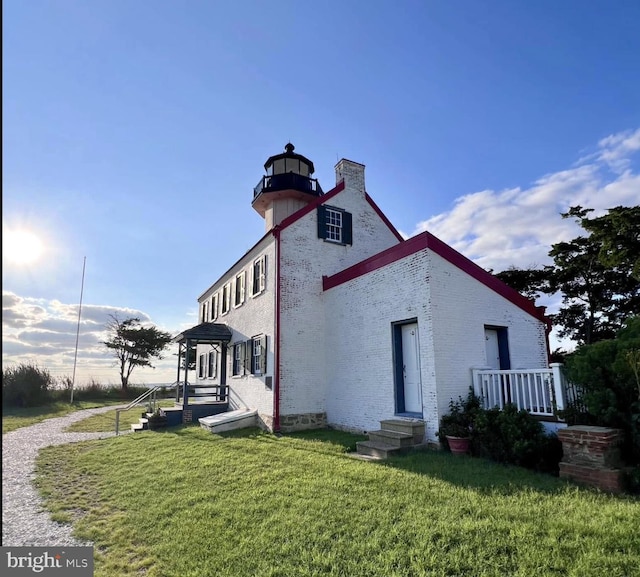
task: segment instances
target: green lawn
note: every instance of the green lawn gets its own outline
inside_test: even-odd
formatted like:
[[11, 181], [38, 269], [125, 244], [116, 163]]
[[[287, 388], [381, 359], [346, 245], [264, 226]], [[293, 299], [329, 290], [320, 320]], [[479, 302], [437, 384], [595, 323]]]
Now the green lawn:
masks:
[[59, 402], [48, 405], [28, 408], [2, 408], [2, 434], [24, 427], [38, 423], [50, 418], [61, 417], [79, 410], [95, 408], [118, 404], [122, 404], [123, 401], [114, 400], [112, 401], [99, 400], [95, 401], [76, 401], [72, 404], [65, 402]]
[[[76, 422], [66, 428], [66, 432], [92, 432], [115, 431], [116, 410], [98, 414]], [[119, 431], [123, 432], [130, 429], [131, 424], [138, 423], [143, 411], [146, 410], [147, 405], [143, 402], [142, 404], [135, 406], [129, 410], [120, 412], [119, 427]], [[175, 406], [175, 400], [160, 400], [156, 403], [158, 407], [171, 407]]]
[[191, 426], [43, 449], [38, 460], [38, 483], [56, 520], [74, 521], [76, 536], [95, 541], [96, 577], [229, 577], [334, 575], [371, 577], [452, 576], [520, 576], [631, 577], [640, 575], [640, 502], [630, 497], [616, 497], [566, 484], [557, 478], [432, 450], [379, 463], [356, 460], [346, 455], [360, 437], [332, 431], [277, 437], [254, 429], [220, 436]]

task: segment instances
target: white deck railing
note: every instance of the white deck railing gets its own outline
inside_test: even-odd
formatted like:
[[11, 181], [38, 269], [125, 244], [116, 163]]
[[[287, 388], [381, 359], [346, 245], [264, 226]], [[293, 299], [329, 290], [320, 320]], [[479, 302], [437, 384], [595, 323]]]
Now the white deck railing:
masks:
[[565, 409], [565, 386], [561, 363], [552, 363], [548, 369], [501, 370], [485, 369], [472, 369], [474, 391], [476, 395], [483, 399], [484, 406], [488, 409], [497, 407], [503, 409], [506, 404], [513, 404], [520, 410], [524, 409], [534, 415], [557, 418], [557, 411]]

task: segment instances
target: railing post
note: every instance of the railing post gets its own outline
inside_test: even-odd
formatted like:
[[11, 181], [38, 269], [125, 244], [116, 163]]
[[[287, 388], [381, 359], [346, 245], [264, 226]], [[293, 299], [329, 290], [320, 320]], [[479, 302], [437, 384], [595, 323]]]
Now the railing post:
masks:
[[487, 369], [485, 367], [475, 367], [471, 369], [472, 375], [472, 379], [474, 394], [481, 399], [483, 406], [488, 405], [488, 399], [487, 399], [482, 386], [482, 379], [479, 371]]
[[553, 388], [556, 412], [564, 410], [566, 408], [565, 389], [564, 377], [562, 369], [563, 365], [562, 363], [551, 363], [550, 368], [552, 369], [553, 381]]
[[119, 424], [120, 410], [118, 409], [116, 409], [116, 416], [115, 435], [118, 436], [119, 434]]

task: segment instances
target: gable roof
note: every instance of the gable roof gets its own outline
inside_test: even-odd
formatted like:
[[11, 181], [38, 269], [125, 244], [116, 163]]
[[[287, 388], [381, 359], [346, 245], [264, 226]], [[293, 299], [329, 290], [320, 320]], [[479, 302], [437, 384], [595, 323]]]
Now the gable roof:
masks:
[[[281, 230], [291, 225], [307, 214], [316, 209], [319, 205], [323, 204], [345, 189], [345, 183], [343, 179], [332, 189], [323, 195], [316, 198], [306, 206], [300, 209], [283, 220], [275, 229]], [[365, 191], [365, 198], [373, 209], [396, 237], [400, 241], [404, 240], [402, 236], [393, 225], [386, 216], [369, 195]]]
[[544, 314], [546, 307], [537, 307], [535, 303], [518, 292], [430, 233], [425, 232], [408, 239], [356, 264], [330, 276], [323, 276], [323, 290], [327, 290], [376, 270], [419, 251], [428, 248], [458, 268], [534, 317], [546, 323], [548, 318]]

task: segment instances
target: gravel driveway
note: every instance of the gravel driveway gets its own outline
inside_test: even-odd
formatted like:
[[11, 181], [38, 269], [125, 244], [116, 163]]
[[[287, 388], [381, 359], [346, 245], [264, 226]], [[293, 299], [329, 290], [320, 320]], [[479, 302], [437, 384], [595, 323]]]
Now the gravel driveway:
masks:
[[94, 415], [112, 410], [117, 407], [111, 406], [78, 411], [66, 416], [49, 419], [42, 422], [7, 433], [2, 435], [2, 546], [85, 546], [93, 543], [79, 541], [72, 537], [72, 529], [70, 525], [62, 525], [51, 520], [49, 515], [43, 508], [43, 502], [33, 484], [35, 476], [35, 459], [40, 449], [49, 446], [114, 436], [115, 432], [91, 433], [67, 433], [63, 432], [70, 424]]

